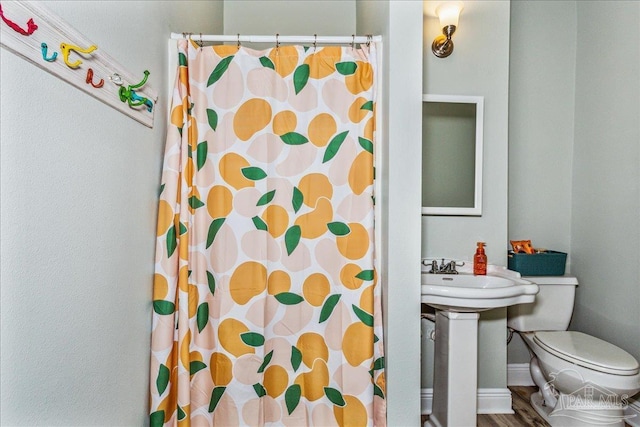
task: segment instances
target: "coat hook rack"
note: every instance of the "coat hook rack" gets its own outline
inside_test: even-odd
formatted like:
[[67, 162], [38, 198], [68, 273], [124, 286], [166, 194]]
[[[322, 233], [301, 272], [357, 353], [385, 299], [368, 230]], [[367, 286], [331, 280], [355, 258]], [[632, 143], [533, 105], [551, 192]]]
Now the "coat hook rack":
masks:
[[[155, 104], [158, 97], [157, 93], [147, 82], [149, 71], [145, 69], [143, 81], [134, 73], [127, 70], [61, 18], [38, 2], [23, 2], [13, 1], [0, 4], [0, 13], [2, 20], [0, 27], [1, 32], [0, 45], [35, 65], [148, 127], [153, 127]], [[128, 90], [128, 96], [121, 102], [120, 94], [122, 89]], [[26, 29], [15, 22], [26, 22]]]

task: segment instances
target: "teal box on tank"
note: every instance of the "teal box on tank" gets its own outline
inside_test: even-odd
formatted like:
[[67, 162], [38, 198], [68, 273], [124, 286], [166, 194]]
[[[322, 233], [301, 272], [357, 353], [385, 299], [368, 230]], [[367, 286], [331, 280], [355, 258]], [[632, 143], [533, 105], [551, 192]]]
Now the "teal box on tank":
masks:
[[567, 254], [563, 252], [553, 251], [550, 250], [545, 252], [532, 254], [516, 253], [509, 251], [508, 256], [508, 269], [519, 272], [523, 276], [560, 276], [564, 275], [566, 263]]

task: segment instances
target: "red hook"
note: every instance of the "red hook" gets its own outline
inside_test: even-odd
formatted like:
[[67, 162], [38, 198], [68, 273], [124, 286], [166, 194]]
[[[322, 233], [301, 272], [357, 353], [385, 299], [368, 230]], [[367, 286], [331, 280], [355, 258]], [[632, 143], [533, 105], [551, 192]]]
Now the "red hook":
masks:
[[2, 10], [2, 6], [0, 4], [0, 16], [5, 23], [15, 31], [23, 35], [27, 36], [32, 34], [39, 28], [34, 22], [31, 17], [27, 23], [27, 30], [22, 29], [21, 27], [12, 21], [5, 17]]
[[89, 68], [87, 72], [86, 81], [87, 84], [91, 84], [94, 88], [99, 88], [103, 86], [104, 84], [104, 79], [100, 79], [99, 83], [95, 84], [93, 81], [93, 72], [92, 68]]

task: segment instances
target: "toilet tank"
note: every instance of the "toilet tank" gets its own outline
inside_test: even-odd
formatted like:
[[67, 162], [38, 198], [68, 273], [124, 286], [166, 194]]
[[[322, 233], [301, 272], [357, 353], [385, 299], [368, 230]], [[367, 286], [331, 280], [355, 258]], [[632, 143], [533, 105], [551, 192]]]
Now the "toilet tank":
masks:
[[537, 277], [522, 277], [539, 285], [539, 291], [533, 303], [509, 306], [507, 312], [507, 326], [517, 331], [523, 332], [532, 331], [558, 331], [567, 330], [572, 316], [576, 288], [578, 284], [576, 277], [564, 276], [535, 276]]

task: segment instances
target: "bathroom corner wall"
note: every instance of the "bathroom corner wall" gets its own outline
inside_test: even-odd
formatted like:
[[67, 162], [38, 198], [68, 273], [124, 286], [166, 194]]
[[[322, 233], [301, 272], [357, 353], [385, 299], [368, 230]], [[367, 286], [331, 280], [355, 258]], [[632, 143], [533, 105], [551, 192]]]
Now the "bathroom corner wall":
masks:
[[[591, 1], [577, 3], [577, 38], [575, 128], [573, 167], [572, 222], [571, 231], [572, 273], [577, 276], [580, 284], [577, 291], [572, 328], [606, 340], [624, 349], [640, 361], [640, 252], [637, 247], [640, 235], [640, 2], [623, 2]], [[616, 28], [616, 43], [609, 43], [611, 28]]]
[[[576, 47], [576, 1], [516, 1], [511, 4], [509, 118], [509, 240], [531, 239], [534, 246], [568, 252], [567, 274], [571, 271], [571, 184], [574, 126]], [[528, 349], [517, 334], [508, 346], [508, 363], [528, 363], [530, 359]], [[549, 46], [562, 46], [562, 49], [550, 49]]]
[[[531, 238], [535, 244], [569, 252], [568, 272], [579, 279], [571, 329], [585, 332], [615, 344], [640, 359], [640, 253], [634, 246], [640, 239], [640, 82], [640, 2], [577, 1], [512, 2], [510, 112], [509, 237]], [[528, 353], [520, 340], [516, 339], [509, 345], [509, 363], [529, 362]], [[616, 43], [609, 44], [611, 28], [617, 28]]]
[[512, 1], [511, 14], [510, 89], [509, 98], [509, 240], [530, 239], [535, 247], [545, 248], [569, 253], [568, 273], [570, 269], [571, 178], [574, 131], [574, 110], [576, 55], [576, 1]]
[[[489, 263], [506, 265], [507, 232], [508, 126], [509, 54], [510, 2], [505, 0], [495, 1], [467, 1], [461, 14], [458, 29], [453, 37], [455, 48], [451, 56], [443, 59], [435, 57], [431, 51], [431, 42], [441, 31], [437, 17], [424, 16], [423, 93], [438, 94], [484, 96], [485, 113], [484, 128], [483, 199], [483, 212], [481, 217], [432, 216], [422, 216], [422, 257], [441, 257], [465, 260], [472, 260], [477, 240], [486, 242]], [[482, 313], [479, 332], [479, 388], [506, 388], [506, 318], [504, 309]], [[448, 182], [442, 182], [437, 185], [447, 186]]]
[[167, 97], [167, 41], [171, 32], [220, 32], [222, 27], [222, 3], [214, 1], [148, 2], [48, 1], [44, 4], [134, 73], [150, 70], [149, 84], [159, 92], [154, 129], [149, 129], [8, 51], [0, 49], [0, 147], [1, 341], [0, 412], [2, 425], [29, 426], [148, 425], [148, 398], [152, 288], [157, 200], [166, 127]]

